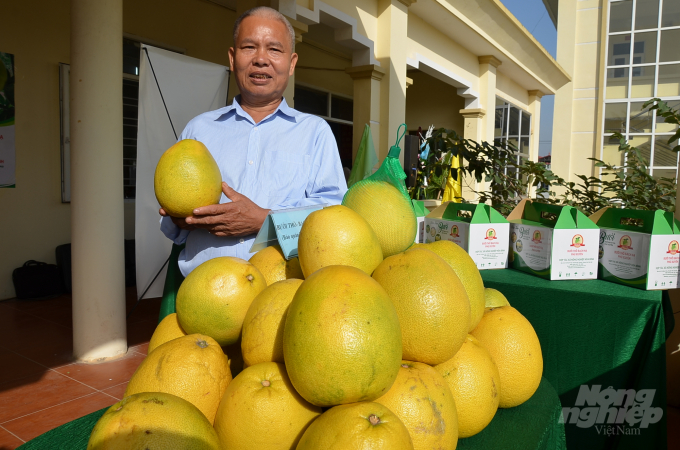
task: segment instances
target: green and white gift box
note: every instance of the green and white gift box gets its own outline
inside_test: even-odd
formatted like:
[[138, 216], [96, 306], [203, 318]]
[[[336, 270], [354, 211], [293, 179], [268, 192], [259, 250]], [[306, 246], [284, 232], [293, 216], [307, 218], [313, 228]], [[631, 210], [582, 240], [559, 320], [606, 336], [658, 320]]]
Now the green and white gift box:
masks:
[[425, 242], [429, 243], [441, 240], [453, 241], [464, 249], [471, 257], [479, 269], [499, 269], [507, 267], [509, 234], [509, 223], [502, 215], [487, 204], [467, 204], [452, 202], [446, 202], [435, 209], [425, 217]]
[[414, 243], [423, 243], [424, 241], [425, 226], [424, 222], [425, 218], [429, 212], [425, 206], [424, 201], [418, 200], [412, 200], [413, 208], [416, 216], [417, 224], [417, 232], [416, 237]]
[[509, 264], [512, 268], [551, 280], [580, 280], [597, 278], [599, 230], [597, 225], [580, 211], [570, 206], [563, 206], [544, 204], [525, 199], [521, 201], [508, 217], [510, 224], [510, 247]]
[[661, 210], [650, 211], [610, 208], [604, 208], [592, 214], [591, 218], [600, 228], [598, 278], [608, 281], [647, 290], [677, 289], [680, 280], [680, 223], [674, 218], [672, 213]]

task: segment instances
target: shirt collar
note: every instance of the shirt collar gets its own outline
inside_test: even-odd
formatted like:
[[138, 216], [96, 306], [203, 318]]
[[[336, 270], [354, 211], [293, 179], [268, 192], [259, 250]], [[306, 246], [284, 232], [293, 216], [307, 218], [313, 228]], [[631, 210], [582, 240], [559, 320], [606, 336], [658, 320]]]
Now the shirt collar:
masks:
[[[295, 122], [300, 112], [290, 107], [287, 103], [284, 97], [281, 102], [273, 113], [263, 119], [260, 123], [271, 120], [276, 116], [286, 116], [281, 118], [286, 118]], [[239, 93], [234, 99], [231, 104], [225, 108], [224, 113], [219, 116], [217, 120], [224, 119], [234, 114], [239, 116], [255, 124], [252, 118], [246, 111], [245, 113], [240, 104], [241, 97]]]

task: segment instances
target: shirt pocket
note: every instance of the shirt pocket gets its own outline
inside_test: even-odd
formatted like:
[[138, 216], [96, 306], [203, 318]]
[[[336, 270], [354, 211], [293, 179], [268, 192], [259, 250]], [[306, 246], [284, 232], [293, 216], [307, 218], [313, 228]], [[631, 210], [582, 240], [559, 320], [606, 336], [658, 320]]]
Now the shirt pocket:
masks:
[[267, 168], [264, 182], [268, 190], [268, 199], [269, 207], [285, 205], [286, 206], [291, 205], [304, 198], [306, 189], [309, 179], [309, 156], [305, 155], [301, 155], [289, 154], [282, 151], [273, 151], [267, 153], [265, 157], [265, 163]]

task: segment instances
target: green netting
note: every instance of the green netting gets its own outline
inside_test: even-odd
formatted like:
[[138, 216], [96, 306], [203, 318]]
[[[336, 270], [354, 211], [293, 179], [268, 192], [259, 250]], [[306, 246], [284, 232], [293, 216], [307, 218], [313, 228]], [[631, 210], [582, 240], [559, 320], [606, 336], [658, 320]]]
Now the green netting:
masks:
[[353, 190], [365, 185], [380, 182], [387, 182], [394, 186], [403, 195], [405, 200], [411, 205], [411, 200], [405, 184], [406, 175], [399, 159], [401, 149], [399, 145], [406, 132], [406, 124], [402, 124], [398, 129], [396, 143], [390, 149], [387, 156], [384, 160], [379, 168], [375, 173], [360, 181], [354, 183], [344, 196], [343, 201], [344, 206], [348, 197]]

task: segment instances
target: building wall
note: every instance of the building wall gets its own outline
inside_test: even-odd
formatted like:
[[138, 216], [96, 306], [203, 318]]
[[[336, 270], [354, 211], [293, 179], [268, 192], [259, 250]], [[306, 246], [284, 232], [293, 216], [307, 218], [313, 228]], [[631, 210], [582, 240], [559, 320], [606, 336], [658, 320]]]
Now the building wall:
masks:
[[[344, 70], [352, 65], [351, 59], [342, 56], [334, 52], [324, 49], [313, 43], [304, 42], [296, 44], [296, 51], [299, 57], [295, 74], [295, 82], [312, 86], [332, 92], [351, 97], [353, 96], [353, 82], [350, 76]], [[321, 68], [330, 70], [316, 70], [310, 68]]]
[[[2, 11], [9, 18], [0, 29], [0, 51], [14, 54], [16, 69], [16, 189], [0, 189], [0, 210], [2, 214], [0, 233], [4, 238], [0, 261], [0, 299], [14, 297], [14, 290], [11, 280], [12, 270], [30, 259], [55, 263], [55, 246], [70, 242], [70, 205], [61, 203], [61, 176], [59, 90], [59, 63], [70, 63], [70, 2], [66, 0], [47, 2], [35, 0], [25, 0], [18, 2], [8, 2]], [[230, 25], [235, 19], [235, 13], [212, 3], [200, 0], [126, 0], [124, 4], [124, 32], [185, 49], [187, 55], [221, 64], [228, 64], [227, 50], [232, 41]], [[134, 202], [127, 202], [125, 206], [125, 238], [134, 238]]]
[[457, 89], [425, 73], [415, 71], [407, 73], [414, 83], [407, 89], [406, 102], [406, 122], [409, 130], [416, 130], [421, 126], [424, 133], [431, 124], [438, 128], [446, 128], [455, 130], [460, 135], [464, 134], [464, 120], [459, 111], [464, 108], [464, 99], [457, 95]]
[[[523, 88], [510, 78], [505, 75], [499, 70], [496, 76], [496, 96], [505, 100], [526, 111], [530, 110], [528, 104], [529, 100], [528, 91]], [[493, 113], [493, 111], [489, 112], [486, 114]]]

